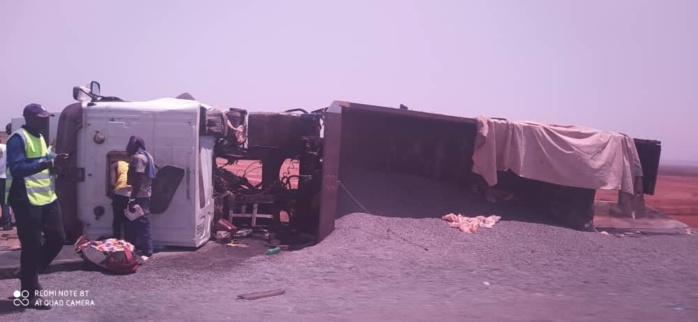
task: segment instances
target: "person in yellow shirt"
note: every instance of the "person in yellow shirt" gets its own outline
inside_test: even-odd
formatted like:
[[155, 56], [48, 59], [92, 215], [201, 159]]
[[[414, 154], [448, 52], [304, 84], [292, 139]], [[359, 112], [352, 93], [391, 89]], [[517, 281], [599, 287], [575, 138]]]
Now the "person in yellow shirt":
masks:
[[127, 219], [124, 213], [129, 203], [129, 198], [131, 191], [131, 186], [127, 184], [129, 164], [123, 161], [112, 162], [110, 174], [112, 185], [112, 190], [113, 225], [112, 223], [113, 233], [112, 238], [123, 239], [124, 235], [121, 233]]

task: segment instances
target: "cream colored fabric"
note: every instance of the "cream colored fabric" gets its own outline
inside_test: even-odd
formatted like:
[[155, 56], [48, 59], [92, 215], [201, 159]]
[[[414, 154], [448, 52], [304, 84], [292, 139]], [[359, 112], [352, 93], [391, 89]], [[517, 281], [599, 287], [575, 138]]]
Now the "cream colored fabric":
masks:
[[450, 222], [449, 225], [450, 227], [459, 228], [462, 232], [469, 233], [473, 233], [477, 231], [480, 227], [488, 228], [492, 228], [501, 218], [500, 216], [493, 215], [486, 217], [485, 216], [467, 217], [460, 214], [456, 215], [453, 212], [442, 217], [443, 220]]
[[549, 125], [531, 122], [515, 122], [491, 119], [484, 116], [477, 117], [478, 129], [473, 157], [473, 172], [482, 175], [490, 187], [497, 184], [497, 171], [510, 170], [522, 177], [566, 186], [595, 189], [620, 190], [631, 194], [635, 194], [634, 179], [642, 176], [642, 169], [637, 151], [633, 139], [624, 134], [602, 131], [576, 126]]

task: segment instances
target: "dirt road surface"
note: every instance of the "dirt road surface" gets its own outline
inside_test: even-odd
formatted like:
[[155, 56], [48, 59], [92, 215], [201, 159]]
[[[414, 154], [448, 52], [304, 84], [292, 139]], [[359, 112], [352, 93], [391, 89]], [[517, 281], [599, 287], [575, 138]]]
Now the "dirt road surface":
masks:
[[[157, 321], [485, 321], [698, 321], [698, 235], [623, 237], [583, 232], [542, 224], [506, 221], [468, 236], [439, 219], [388, 218], [364, 214], [351, 214], [338, 220], [336, 231], [318, 246], [271, 256], [263, 255], [263, 249], [239, 249], [209, 244], [196, 253], [158, 256], [132, 276], [111, 276], [96, 272], [68, 272], [42, 275], [42, 284], [46, 290], [85, 290], [95, 305], [88, 307], [56, 307], [50, 311], [16, 310], [9, 300], [0, 301], [1, 319], [8, 321]], [[235, 300], [239, 294], [285, 288], [285, 295], [251, 301]], [[0, 293], [10, 296], [19, 285], [18, 280], [2, 280], [0, 284]], [[247, 254], [259, 254], [245, 260]]]

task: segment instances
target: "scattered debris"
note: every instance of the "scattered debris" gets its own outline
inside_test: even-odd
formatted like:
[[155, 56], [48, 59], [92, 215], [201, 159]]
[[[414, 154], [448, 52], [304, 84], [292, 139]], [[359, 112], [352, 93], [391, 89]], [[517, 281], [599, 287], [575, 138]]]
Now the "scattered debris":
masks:
[[243, 294], [238, 296], [238, 299], [250, 300], [254, 300], [269, 297], [281, 295], [285, 294], [285, 290], [281, 289], [277, 290], [276, 290], [261, 292], [249, 293]]
[[217, 221], [218, 226], [218, 229], [224, 231], [232, 233], [234, 233], [237, 231], [237, 227], [236, 227], [231, 223], [227, 220], [223, 218], [222, 218]]
[[491, 285], [490, 282], [485, 281], [485, 282], [482, 283], [486, 286], [490, 286]]
[[607, 235], [611, 235], [606, 231], [601, 231], [600, 234]]
[[239, 241], [233, 241], [227, 244], [226, 245], [226, 246], [231, 247], [235, 247], [246, 248], [250, 246], [246, 244]]
[[231, 242], [232, 240], [232, 236], [230, 232], [224, 231], [217, 231], [215, 237], [217, 242], [223, 244], [227, 244]]
[[268, 250], [267, 250], [266, 254], [269, 255], [273, 255], [277, 254], [281, 252], [281, 248], [279, 247], [275, 247]]
[[501, 218], [500, 216], [492, 215], [487, 217], [483, 216], [471, 217], [467, 217], [460, 214], [456, 215], [453, 212], [442, 217], [442, 219], [450, 222], [450, 227], [458, 228], [462, 231], [466, 233], [472, 233], [476, 232], [478, 228], [482, 227], [487, 228], [492, 228]]
[[694, 235], [695, 233], [693, 229], [689, 228], [686, 229], [686, 234], [689, 235]]
[[241, 229], [237, 231], [234, 235], [234, 238], [245, 238], [251, 236], [253, 232], [253, 230], [248, 228], [244, 228], [246, 229]]
[[255, 229], [254, 229], [252, 234], [255, 237], [261, 238], [266, 240], [270, 240], [271, 235], [269, 231], [267, 229], [263, 229], [257, 228]]
[[289, 245], [280, 245], [272, 244], [268, 244], [265, 246], [272, 248], [277, 247], [281, 249], [282, 251], [286, 251], [289, 250]]

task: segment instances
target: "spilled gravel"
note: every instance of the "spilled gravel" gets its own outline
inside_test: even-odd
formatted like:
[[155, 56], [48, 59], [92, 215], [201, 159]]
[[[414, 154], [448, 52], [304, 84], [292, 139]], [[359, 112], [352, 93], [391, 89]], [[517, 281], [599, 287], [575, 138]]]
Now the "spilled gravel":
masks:
[[[94, 272], [58, 273], [42, 276], [45, 288], [89, 290], [96, 307], [59, 307], [47, 312], [27, 311], [6, 316], [15, 321], [43, 319], [79, 321], [156, 320], [237, 321], [375, 321], [552, 320], [580, 321], [631, 320], [689, 321], [698, 318], [698, 261], [694, 255], [698, 240], [695, 236], [663, 236], [619, 238], [605, 235], [579, 232], [552, 226], [512, 221], [505, 221], [471, 235], [463, 234], [439, 219], [387, 218], [355, 212], [338, 220], [337, 230], [319, 245], [296, 252], [284, 252], [274, 256], [256, 255], [248, 259], [234, 256], [237, 251], [249, 251], [210, 244], [195, 255], [160, 256], [132, 276], [109, 276]], [[238, 294], [284, 288], [286, 295], [253, 301], [235, 300]], [[0, 281], [0, 290], [9, 295], [17, 285], [17, 281]]]
[[[336, 230], [320, 244], [298, 251], [266, 256], [262, 246], [254, 243], [248, 248], [232, 248], [210, 243], [195, 253], [157, 256], [137, 273], [129, 276], [110, 276], [95, 272], [57, 273], [41, 276], [45, 289], [68, 289], [89, 290], [95, 307], [58, 307], [46, 312], [12, 310], [10, 301], [0, 302], [1, 320], [103, 321], [142, 320], [195, 321], [618, 321], [698, 321], [698, 235], [619, 237], [590, 233], [509, 217], [489, 229], [480, 229], [474, 234], [464, 234], [437, 217], [447, 212], [472, 211], [486, 213], [497, 209], [474, 209], [449, 189], [443, 189], [426, 180], [425, 190], [415, 191], [399, 180], [393, 182], [406, 188], [379, 195], [389, 185], [376, 181], [372, 187], [361, 187], [360, 177], [347, 178], [345, 183], [356, 199], [375, 215], [357, 212], [345, 195], [341, 200], [345, 213], [336, 223]], [[236, 300], [238, 294], [285, 288], [285, 295], [252, 301]], [[2, 280], [0, 292], [9, 295], [19, 285], [17, 280]]]

